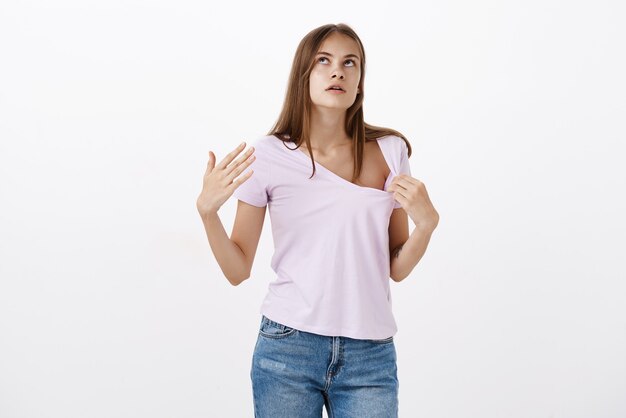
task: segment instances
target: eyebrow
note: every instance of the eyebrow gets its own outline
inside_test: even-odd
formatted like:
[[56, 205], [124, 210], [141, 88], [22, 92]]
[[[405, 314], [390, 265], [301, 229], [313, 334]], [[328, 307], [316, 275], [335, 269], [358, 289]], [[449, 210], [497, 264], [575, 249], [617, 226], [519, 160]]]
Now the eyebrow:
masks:
[[[344, 58], [348, 58], [349, 57], [354, 58], [358, 60], [359, 60], [359, 57], [357, 55], [353, 54], [348, 54], [344, 56]], [[317, 55], [326, 55], [332, 57], [333, 57], [333, 55], [327, 52], [321, 51], [316, 54]]]

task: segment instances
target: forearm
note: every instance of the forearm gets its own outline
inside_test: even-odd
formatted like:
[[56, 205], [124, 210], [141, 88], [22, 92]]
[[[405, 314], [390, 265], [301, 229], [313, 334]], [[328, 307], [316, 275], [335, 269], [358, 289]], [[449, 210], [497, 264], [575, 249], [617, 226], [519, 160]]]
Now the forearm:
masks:
[[232, 285], [236, 286], [248, 278], [247, 264], [245, 256], [239, 246], [229, 238], [217, 213], [204, 214], [201, 216], [209, 243], [216, 260], [225, 276]]
[[390, 257], [390, 276], [394, 281], [399, 282], [408, 276], [423, 256], [426, 250], [434, 229], [429, 227], [416, 227], [411, 234], [408, 240], [404, 243], [392, 250]]

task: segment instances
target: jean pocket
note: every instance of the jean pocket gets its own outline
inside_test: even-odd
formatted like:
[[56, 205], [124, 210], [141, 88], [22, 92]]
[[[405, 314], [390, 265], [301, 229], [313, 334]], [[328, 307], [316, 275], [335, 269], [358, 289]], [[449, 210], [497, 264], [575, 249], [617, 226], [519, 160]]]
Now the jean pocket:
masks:
[[277, 322], [271, 320], [263, 315], [259, 330], [259, 334], [264, 337], [276, 339], [280, 338], [284, 338], [295, 333], [297, 331], [296, 329]]
[[393, 336], [383, 339], [373, 339], [367, 340], [370, 342], [378, 344], [386, 344], [393, 343], [394, 339], [394, 337]]

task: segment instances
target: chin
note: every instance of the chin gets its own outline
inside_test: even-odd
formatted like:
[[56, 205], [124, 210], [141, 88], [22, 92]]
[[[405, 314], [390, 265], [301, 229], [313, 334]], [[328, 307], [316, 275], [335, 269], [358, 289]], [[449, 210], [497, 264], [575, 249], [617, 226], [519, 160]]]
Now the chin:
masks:
[[328, 105], [315, 105], [318, 107], [327, 109], [331, 109], [339, 111], [347, 111], [347, 109], [351, 106], [346, 106]]
[[[317, 102], [313, 101], [313, 105], [319, 107], [341, 110], [346, 110], [351, 106], [354, 104], [355, 100], [350, 101], [352, 102], [344, 101], [341, 102], [337, 101], [327, 101]], [[344, 104], [341, 103], [343, 102]]]

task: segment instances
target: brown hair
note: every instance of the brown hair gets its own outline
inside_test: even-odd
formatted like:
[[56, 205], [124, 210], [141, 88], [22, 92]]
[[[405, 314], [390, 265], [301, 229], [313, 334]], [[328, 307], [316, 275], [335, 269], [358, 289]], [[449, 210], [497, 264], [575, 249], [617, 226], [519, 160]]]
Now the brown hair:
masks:
[[348, 25], [340, 23], [323, 25], [309, 32], [299, 43], [293, 61], [286, 94], [282, 110], [278, 119], [267, 135], [272, 135], [284, 142], [293, 141], [296, 145], [296, 149], [303, 143], [307, 144], [313, 167], [312, 177], [315, 173], [315, 163], [311, 150], [309, 133], [310, 127], [310, 113], [312, 103], [309, 92], [309, 77], [315, 63], [314, 58], [323, 42], [330, 34], [337, 32], [348, 36], [355, 40], [358, 45], [361, 58], [361, 78], [359, 82], [360, 93], [351, 107], [346, 110], [345, 129], [348, 135], [352, 137], [354, 159], [353, 182], [359, 177], [361, 172], [365, 140], [377, 139], [389, 135], [394, 135], [403, 139], [408, 147], [408, 156], [412, 154], [411, 145], [404, 135], [393, 129], [369, 125], [364, 121], [362, 104], [364, 98], [365, 52], [359, 37]]

